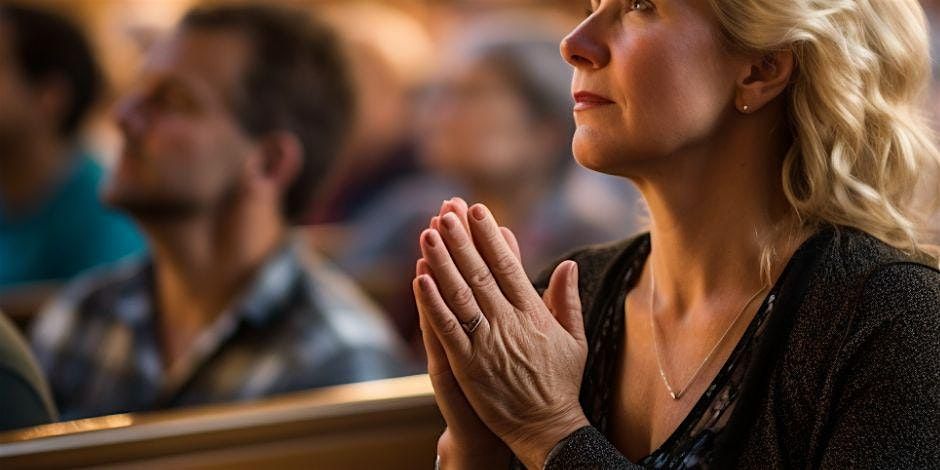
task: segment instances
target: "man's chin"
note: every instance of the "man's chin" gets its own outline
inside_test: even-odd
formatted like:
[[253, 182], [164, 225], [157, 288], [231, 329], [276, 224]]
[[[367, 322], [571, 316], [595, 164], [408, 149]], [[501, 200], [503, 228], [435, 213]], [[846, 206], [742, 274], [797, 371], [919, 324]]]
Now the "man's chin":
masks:
[[191, 202], [167, 198], [124, 197], [113, 195], [106, 195], [104, 199], [106, 204], [140, 221], [169, 220], [192, 217], [200, 212], [199, 206]]

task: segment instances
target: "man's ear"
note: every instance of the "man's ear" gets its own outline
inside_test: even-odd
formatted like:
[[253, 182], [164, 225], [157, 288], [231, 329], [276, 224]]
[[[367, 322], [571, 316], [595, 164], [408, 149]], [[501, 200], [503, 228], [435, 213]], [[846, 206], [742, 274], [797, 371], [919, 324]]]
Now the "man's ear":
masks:
[[739, 111], [747, 114], [757, 111], [781, 94], [789, 86], [795, 65], [795, 61], [792, 51], [784, 50], [754, 57], [745, 64], [736, 84], [737, 89], [735, 106]]
[[66, 119], [66, 114], [73, 98], [72, 86], [63, 78], [59, 77], [44, 78], [44, 80], [34, 86], [36, 108], [42, 115], [47, 122], [53, 123], [57, 126]]
[[273, 182], [285, 191], [300, 174], [303, 162], [303, 145], [294, 133], [283, 131], [275, 131], [267, 134], [262, 138], [260, 149], [263, 177], [268, 180]]

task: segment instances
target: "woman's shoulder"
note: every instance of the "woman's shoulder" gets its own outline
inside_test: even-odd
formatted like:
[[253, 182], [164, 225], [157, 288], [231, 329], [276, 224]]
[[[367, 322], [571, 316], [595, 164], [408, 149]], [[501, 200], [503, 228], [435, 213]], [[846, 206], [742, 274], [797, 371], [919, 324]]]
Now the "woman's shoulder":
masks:
[[[754, 393], [740, 395], [760, 398], [737, 405], [765, 403], [758, 413], [779, 419], [780, 427], [746, 428], [757, 435], [754, 439], [768, 443], [778, 438], [786, 442], [791, 456], [825, 456], [825, 460], [856, 459], [859, 454], [888, 460], [933, 455], [938, 437], [934, 419], [940, 411], [936, 397], [940, 350], [940, 272], [862, 231], [840, 227], [824, 230], [808, 240], [794, 256], [791, 266], [779, 295], [755, 363], [765, 367], [754, 367], [750, 375]], [[746, 451], [748, 461], [759, 454]], [[899, 455], [901, 447], [914, 453]]]
[[[899, 299], [911, 296], [936, 295], [940, 290], [940, 273], [937, 269], [934, 261], [906, 253], [864, 232], [852, 228], [838, 227], [831, 230], [828, 243], [824, 244], [819, 254], [820, 263], [813, 284], [817, 290], [827, 288], [841, 287], [841, 291], [855, 295], [859, 300], [888, 298]], [[931, 300], [940, 301], [940, 297]]]
[[914, 261], [898, 261], [880, 266], [868, 275], [859, 293], [855, 316], [865, 319], [869, 317], [878, 322], [899, 321], [899, 316], [903, 316], [905, 321], [914, 321], [918, 319], [935, 326], [940, 325], [940, 272], [933, 268]]
[[[934, 445], [940, 439], [924, 416], [938, 416], [937, 379], [940, 374], [940, 363], [936, 359], [940, 354], [940, 271], [864, 233], [842, 232], [826, 258], [832, 271], [842, 270], [853, 274], [858, 281], [845, 284], [842, 292], [837, 284], [823, 282], [814, 289], [817, 299], [828, 297], [827, 303], [815, 301], [817, 307], [804, 310], [799, 331], [805, 347], [799, 348], [801, 366], [792, 368], [793, 376], [811, 377], [806, 364], [808, 358], [818, 357], [828, 379], [819, 389], [830, 390], [829, 409], [833, 422], [884, 422], [891, 415], [890, 433], [916, 436], [920, 444], [910, 443], [914, 448]], [[807, 327], [814, 328], [826, 336], [812, 335]], [[818, 342], [816, 346], [808, 345], [807, 339]], [[831, 354], [816, 355], [820, 350]]]
[[836, 228], [819, 250], [817, 267], [808, 279], [808, 289], [797, 319], [804, 328], [797, 328], [812, 337], [809, 331], [837, 333], [841, 340], [832, 345], [844, 354], [875, 340], [892, 342], [888, 336], [902, 334], [904, 339], [894, 338], [910, 346], [940, 342], [940, 272], [924, 260], [913, 257], [866, 233], [854, 229]]

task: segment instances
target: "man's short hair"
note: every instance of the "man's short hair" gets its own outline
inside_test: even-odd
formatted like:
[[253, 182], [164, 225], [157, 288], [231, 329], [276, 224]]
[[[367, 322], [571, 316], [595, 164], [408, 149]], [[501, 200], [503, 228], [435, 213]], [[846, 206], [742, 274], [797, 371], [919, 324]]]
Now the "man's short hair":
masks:
[[80, 29], [71, 21], [55, 13], [0, 0], [0, 22], [10, 33], [10, 47], [15, 65], [26, 80], [36, 86], [52, 79], [63, 79], [69, 86], [69, 101], [68, 106], [58, 125], [58, 130], [63, 137], [69, 138], [75, 134], [87, 113], [98, 99], [102, 86], [102, 75], [89, 43]]
[[303, 146], [303, 162], [301, 172], [288, 189], [283, 202], [283, 212], [290, 221], [296, 222], [304, 216], [313, 196], [342, 147], [352, 122], [354, 102], [352, 87], [338, 40], [331, 29], [302, 12], [284, 8], [261, 5], [226, 5], [197, 8], [186, 14], [181, 24], [182, 31], [213, 30], [229, 31], [244, 35], [253, 49], [242, 80], [242, 88], [235, 99], [234, 110], [237, 120], [247, 133], [254, 136], [277, 130], [286, 130], [295, 134]]

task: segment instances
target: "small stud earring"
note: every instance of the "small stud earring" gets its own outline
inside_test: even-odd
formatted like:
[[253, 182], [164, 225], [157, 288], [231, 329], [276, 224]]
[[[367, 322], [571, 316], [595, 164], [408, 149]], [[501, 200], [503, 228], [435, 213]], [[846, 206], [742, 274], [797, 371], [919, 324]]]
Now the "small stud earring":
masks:
[[749, 105], [745, 104], [744, 104], [742, 108], [743, 113], [744, 112], [748, 112], [750, 108], [749, 109]]

